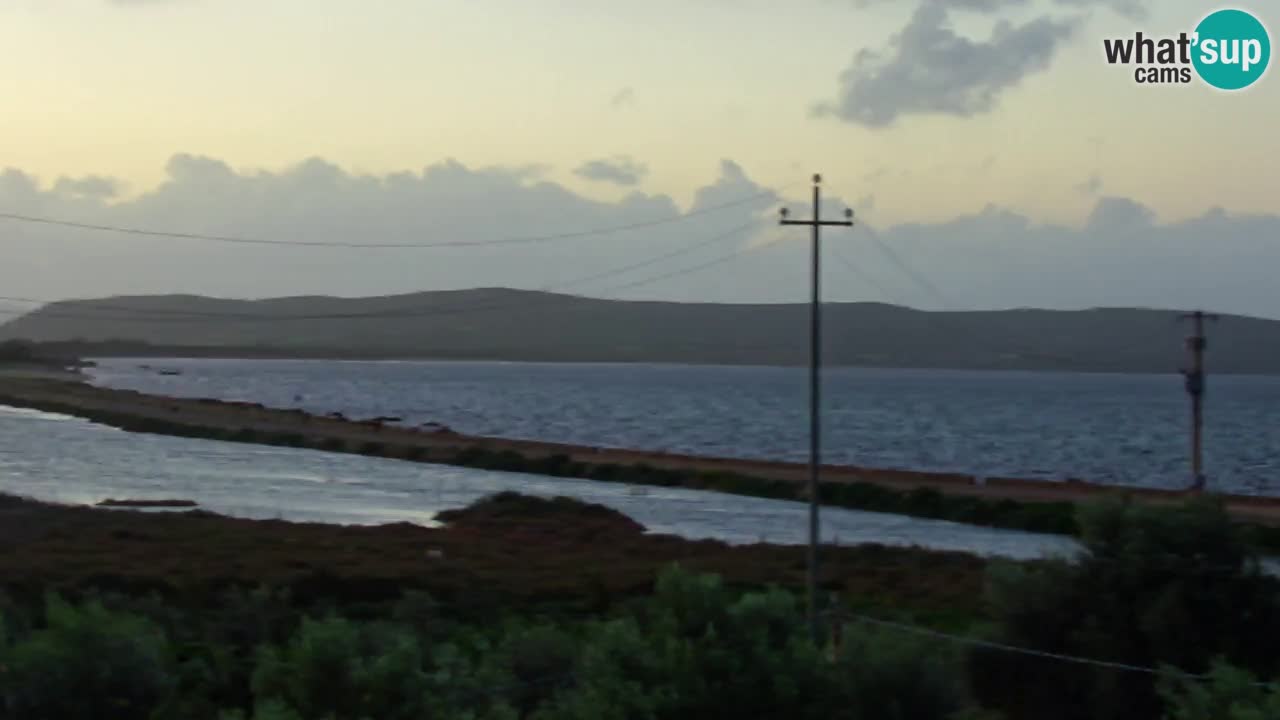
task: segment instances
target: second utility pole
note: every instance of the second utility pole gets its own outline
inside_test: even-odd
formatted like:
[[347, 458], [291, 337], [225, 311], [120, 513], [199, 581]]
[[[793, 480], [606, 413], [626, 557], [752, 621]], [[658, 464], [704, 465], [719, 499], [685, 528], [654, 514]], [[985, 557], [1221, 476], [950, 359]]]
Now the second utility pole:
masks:
[[1193, 320], [1194, 334], [1187, 338], [1187, 344], [1191, 357], [1191, 367], [1183, 370], [1186, 381], [1186, 389], [1191, 398], [1192, 411], [1191, 457], [1193, 480], [1193, 491], [1200, 492], [1204, 490], [1206, 481], [1203, 471], [1202, 454], [1203, 395], [1205, 390], [1203, 355], [1207, 345], [1204, 329], [1204, 319], [1217, 320], [1217, 316], [1198, 311], [1182, 316], [1182, 320]]
[[812, 220], [789, 220], [786, 207], [781, 209], [780, 225], [807, 225], [812, 227], [810, 329], [810, 442], [808, 487], [809, 503], [809, 533], [807, 583], [807, 611], [811, 632], [815, 642], [821, 641], [817, 615], [819, 521], [820, 409], [821, 326], [820, 305], [821, 260], [820, 231], [821, 226], [852, 226], [853, 210], [845, 209], [845, 221], [823, 221], [820, 214], [820, 191], [821, 175], [815, 174], [813, 178]]

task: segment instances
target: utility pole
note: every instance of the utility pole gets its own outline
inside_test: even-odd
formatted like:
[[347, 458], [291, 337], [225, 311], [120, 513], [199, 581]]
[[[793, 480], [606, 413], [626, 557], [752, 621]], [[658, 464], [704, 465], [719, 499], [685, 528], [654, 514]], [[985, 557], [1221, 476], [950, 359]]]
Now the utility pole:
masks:
[[1204, 319], [1218, 320], [1217, 316], [1198, 311], [1191, 313], [1181, 316], [1181, 320], [1191, 320], [1193, 324], [1193, 334], [1186, 339], [1186, 345], [1190, 353], [1191, 367], [1182, 369], [1186, 390], [1191, 399], [1192, 430], [1191, 435], [1191, 460], [1193, 480], [1192, 490], [1197, 493], [1204, 491], [1206, 480], [1203, 472], [1202, 457], [1203, 397], [1205, 388], [1204, 371], [1204, 352], [1207, 347], [1207, 342], [1204, 332]]
[[820, 229], [824, 226], [853, 226], [853, 210], [845, 209], [845, 220], [822, 220], [820, 214], [821, 192], [821, 175], [813, 175], [812, 220], [790, 220], [788, 211], [785, 207], [780, 210], [780, 225], [804, 225], [812, 227], [811, 266], [810, 344], [809, 400], [810, 404], [810, 445], [808, 475], [809, 515], [809, 533], [807, 579], [807, 611], [811, 632], [815, 643], [821, 640], [817, 614], [819, 522], [820, 410], [821, 324], [820, 305], [821, 262]]

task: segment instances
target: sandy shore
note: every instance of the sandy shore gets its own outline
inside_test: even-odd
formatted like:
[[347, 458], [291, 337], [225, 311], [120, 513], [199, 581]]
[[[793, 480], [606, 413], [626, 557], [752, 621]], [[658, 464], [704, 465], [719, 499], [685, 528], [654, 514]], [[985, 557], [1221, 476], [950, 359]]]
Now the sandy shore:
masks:
[[[67, 414], [132, 431], [262, 442], [268, 437], [288, 437], [297, 446], [448, 464], [463, 450], [510, 451], [531, 459], [562, 455], [584, 465], [645, 465], [660, 469], [695, 472], [720, 472], [803, 483], [808, 475], [804, 464], [728, 458], [718, 458], [462, 435], [442, 428], [413, 428], [267, 408], [255, 404], [165, 397], [96, 387], [63, 379], [22, 377], [0, 374], [0, 404]], [[1030, 502], [1074, 502], [1120, 491], [1140, 500], [1158, 503], [1175, 502], [1187, 496], [1185, 492], [1108, 486], [1081, 481], [1055, 482], [989, 477], [980, 481], [972, 476], [828, 465], [821, 472], [824, 483], [866, 482], [900, 490], [931, 488], [946, 494]], [[1228, 508], [1237, 518], [1280, 525], [1280, 498], [1225, 496]]]

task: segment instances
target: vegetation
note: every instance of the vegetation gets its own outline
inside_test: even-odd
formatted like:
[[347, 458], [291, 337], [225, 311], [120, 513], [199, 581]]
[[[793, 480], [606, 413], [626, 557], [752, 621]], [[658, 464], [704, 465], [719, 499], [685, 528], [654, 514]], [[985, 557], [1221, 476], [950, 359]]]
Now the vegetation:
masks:
[[1271, 685], [1261, 682], [1255, 675], [1219, 660], [1214, 665], [1207, 681], [1185, 678], [1170, 671], [1166, 672], [1162, 681], [1161, 694], [1168, 707], [1168, 720], [1269, 720], [1280, 717], [1280, 685]]
[[[564, 498], [545, 500], [503, 493], [444, 516], [447, 529], [345, 528], [231, 520], [210, 515], [135, 515], [84, 509], [47, 509], [46, 521], [68, 513], [73, 520], [45, 523], [45, 539], [23, 538], [25, 502], [0, 499], [21, 550], [0, 565], [8, 596], [0, 599], [0, 719], [71, 720], [92, 717], [244, 720], [454, 717], [472, 719], [679, 719], [683, 717], [804, 717], [891, 720], [1260, 720], [1280, 716], [1280, 690], [1257, 680], [1280, 677], [1280, 654], [1271, 642], [1280, 626], [1280, 582], [1262, 573], [1247, 540], [1212, 500], [1162, 510], [1114, 500], [1087, 507], [1079, 520], [1088, 554], [1082, 561], [1002, 562], [988, 567], [986, 601], [977, 603], [980, 585], [966, 584], [959, 597], [937, 594], [957, 567], [974, 568], [958, 556], [880, 548], [830, 548], [822, 641], [814, 644], [794, 590], [800, 548], [735, 548], [650, 536], [617, 512]], [[266, 587], [209, 583], [228, 569], [220, 553], [238, 557]], [[158, 565], [166, 583], [130, 583]], [[50, 573], [59, 565], [91, 573]]]
[[31, 343], [19, 340], [9, 340], [0, 343], [0, 362], [25, 363], [29, 363], [36, 362], [39, 356], [36, 351], [35, 346]]
[[370, 619], [333, 612], [297, 617], [281, 610], [280, 600], [266, 593], [229, 597], [225, 607], [195, 614], [150, 600], [111, 596], [71, 603], [52, 596], [33, 611], [9, 602], [3, 616], [7, 639], [0, 647], [0, 717], [69, 720], [96, 718], [331, 718], [335, 720], [449, 718], [534, 718], [541, 719], [758, 717], [941, 720], [969, 707], [957, 655], [940, 653], [925, 643], [861, 632], [828, 656], [808, 640], [799, 604], [791, 594], [777, 589], [742, 593], [729, 590], [717, 578], [672, 568], [658, 578], [652, 597], [610, 617], [549, 620], [516, 616], [488, 625], [458, 623], [424, 597], [406, 596], [387, 616]]
[[[90, 356], [326, 357], [347, 359], [398, 358], [575, 362], [658, 362], [803, 366], [807, 361], [807, 306], [800, 304], [761, 305], [652, 303], [599, 299], [511, 289], [491, 288], [374, 298], [283, 298], [249, 301], [173, 296], [77, 300], [49, 304], [0, 327], [0, 337], [59, 341], [48, 346]], [[1179, 343], [1174, 311], [1117, 308], [1080, 311], [1021, 310], [939, 313], [868, 303], [830, 303], [826, 307], [825, 363], [830, 366], [1127, 372], [1167, 372], [1169, 350]], [[1215, 329], [1214, 373], [1280, 373], [1280, 322], [1225, 315]], [[478, 327], [470, 315], [453, 313], [391, 313], [381, 318], [357, 317], [373, 309], [486, 306], [486, 322]], [[129, 315], [152, 312], [188, 312], [188, 323], [139, 323]], [[229, 323], [206, 316], [272, 317], [272, 322]], [[285, 316], [324, 313], [331, 319], [287, 321]], [[103, 312], [103, 302], [127, 311]], [[222, 345], [209, 345], [211, 335]]]
[[[1170, 509], [1157, 509], [1113, 500], [1082, 510], [1083, 540], [1089, 552], [1080, 562], [1054, 561], [1031, 566], [996, 565], [989, 575], [989, 595], [997, 642], [1148, 668], [1167, 665], [1182, 673], [1200, 674], [1209, 671], [1215, 659], [1224, 658], [1270, 678], [1280, 672], [1280, 657], [1273, 640], [1280, 628], [1280, 590], [1275, 579], [1263, 574], [1245, 539], [1218, 504], [1205, 500]], [[1111, 720], [1158, 717], [1161, 705], [1154, 678], [1145, 673], [988, 652], [974, 656], [974, 683], [981, 696], [1017, 717], [1033, 711], [1044, 720]]]
[[[44, 572], [39, 587], [17, 581], [23, 568], [0, 563], [9, 597], [0, 600], [0, 718], [217, 718], [221, 720], [411, 718], [850, 718], [856, 720], [1259, 720], [1280, 717], [1280, 690], [1258, 681], [1280, 675], [1280, 655], [1271, 642], [1280, 626], [1280, 582], [1261, 573], [1250, 545], [1217, 504], [1206, 500], [1164, 510], [1114, 501], [1090, 506], [1079, 519], [1089, 553], [1079, 562], [996, 563], [988, 568], [985, 603], [966, 604], [957, 596], [951, 615], [920, 599], [958, 557], [880, 548], [832, 549], [826, 558], [839, 574], [823, 583], [836, 593], [824, 605], [822, 642], [811, 639], [794, 586], [799, 553], [761, 547], [707, 554], [716, 545], [649, 536], [617, 512], [563, 498], [537, 499], [507, 493], [445, 516], [446, 529], [351, 528], [238, 521], [210, 516], [139, 515], [117, 525], [123, 514], [69, 509], [83, 525], [54, 524], [47, 539], [21, 542]], [[228, 544], [246, 536], [248, 546], [222, 548], [249, 563], [271, 589], [213, 588], [190, 573], [147, 591], [120, 582], [122, 568], [50, 577], [49, 566], [130, 562], [128, 545], [153, 566], [175, 554], [201, 573], [226, 572], [203, 546]], [[278, 574], [290, 564], [321, 565], [327, 580]], [[12, 528], [23, 529], [22, 502], [0, 499]], [[375, 567], [356, 577], [344, 569], [349, 551]], [[654, 564], [659, 546], [685, 562]], [[907, 574], [887, 579], [905, 561]]]
[[[835, 507], [898, 514], [1031, 532], [1071, 535], [1079, 533], [1074, 504], [1069, 502], [1022, 502], [1010, 500], [988, 500], [975, 497], [948, 495], [933, 489], [898, 490], [872, 483], [827, 483], [820, 488], [823, 504]], [[533, 458], [511, 450], [495, 451], [470, 446], [449, 459], [452, 464], [493, 470], [547, 475], [555, 477], [581, 477], [601, 481], [667, 487], [682, 487], [773, 499], [804, 500], [804, 484], [721, 471], [700, 472], [660, 468], [642, 463], [631, 465], [575, 462], [565, 453]]]

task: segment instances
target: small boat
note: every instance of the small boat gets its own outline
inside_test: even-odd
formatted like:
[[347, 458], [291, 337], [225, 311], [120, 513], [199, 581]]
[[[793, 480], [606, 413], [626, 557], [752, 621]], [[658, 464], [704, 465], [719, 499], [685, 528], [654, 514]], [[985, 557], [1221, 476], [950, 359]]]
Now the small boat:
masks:
[[163, 376], [179, 376], [183, 373], [179, 370], [160, 370], [159, 374]]

